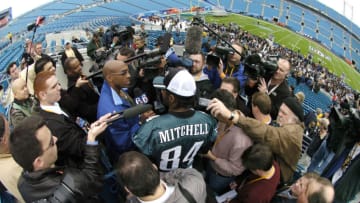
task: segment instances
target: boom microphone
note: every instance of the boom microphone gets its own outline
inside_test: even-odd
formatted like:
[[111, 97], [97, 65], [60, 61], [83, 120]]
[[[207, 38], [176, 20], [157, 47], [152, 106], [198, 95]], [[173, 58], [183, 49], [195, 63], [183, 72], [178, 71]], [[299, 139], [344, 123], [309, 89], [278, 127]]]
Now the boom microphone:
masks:
[[119, 116], [109, 119], [106, 122], [109, 124], [113, 123], [112, 122], [122, 118], [132, 118], [137, 116], [152, 109], [154, 107], [150, 104], [139, 104], [135, 106], [127, 109], [123, 111], [117, 112], [112, 114], [113, 116], [115, 115], [119, 115]]
[[153, 66], [161, 63], [161, 56], [155, 56], [157, 57], [151, 58], [139, 64], [138, 67], [142, 68], [151, 67]]
[[185, 52], [190, 55], [191, 54], [197, 54], [201, 53], [202, 41], [202, 34], [203, 32], [201, 27], [199, 26], [193, 26], [188, 29], [185, 41]]

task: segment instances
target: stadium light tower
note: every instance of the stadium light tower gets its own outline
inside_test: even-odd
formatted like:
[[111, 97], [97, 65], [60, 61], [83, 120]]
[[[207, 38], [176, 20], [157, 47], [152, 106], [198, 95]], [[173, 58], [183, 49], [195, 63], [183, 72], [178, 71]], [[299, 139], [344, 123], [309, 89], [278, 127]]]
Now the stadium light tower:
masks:
[[350, 16], [350, 20], [353, 21], [353, 13], [354, 15], [353, 11], [354, 9], [353, 5], [352, 5], [345, 0], [342, 2], [344, 3], [343, 6], [343, 15], [346, 16], [347, 16], [346, 13], [346, 8], [350, 8], [351, 15]]

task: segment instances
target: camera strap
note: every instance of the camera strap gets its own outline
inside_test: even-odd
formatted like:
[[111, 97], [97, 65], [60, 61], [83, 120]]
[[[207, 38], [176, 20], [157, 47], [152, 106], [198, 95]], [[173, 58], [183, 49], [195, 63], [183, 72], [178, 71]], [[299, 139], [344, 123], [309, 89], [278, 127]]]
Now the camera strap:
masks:
[[[268, 89], [267, 94], [270, 95], [271, 95], [271, 93], [275, 91], [279, 86], [281, 84], [278, 84], [275, 86], [270, 90]], [[270, 79], [267, 85], [267, 89], [268, 87], [269, 88], [271, 83], [271, 79]]]
[[178, 182], [178, 187], [181, 192], [184, 196], [186, 200], [190, 203], [196, 203], [196, 201], [192, 194], [179, 183]]

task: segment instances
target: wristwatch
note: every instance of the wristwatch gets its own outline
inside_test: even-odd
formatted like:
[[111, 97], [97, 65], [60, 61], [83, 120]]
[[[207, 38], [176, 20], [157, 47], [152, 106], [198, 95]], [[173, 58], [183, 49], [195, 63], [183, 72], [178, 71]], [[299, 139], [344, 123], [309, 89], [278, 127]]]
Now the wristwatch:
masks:
[[232, 121], [233, 120], [235, 116], [235, 112], [233, 111], [232, 111], [230, 116], [228, 120]]

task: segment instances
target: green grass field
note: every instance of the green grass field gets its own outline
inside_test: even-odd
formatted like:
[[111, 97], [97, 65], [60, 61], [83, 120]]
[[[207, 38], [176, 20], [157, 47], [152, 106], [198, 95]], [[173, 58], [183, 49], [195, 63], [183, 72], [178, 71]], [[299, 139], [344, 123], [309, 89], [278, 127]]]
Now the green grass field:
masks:
[[[205, 16], [206, 22], [210, 22], [223, 23], [227, 24], [231, 22], [237, 23], [242, 29], [247, 31], [255, 35], [259, 36], [263, 38], [267, 38], [270, 34], [274, 36], [275, 42], [295, 51], [300, 50], [303, 55], [307, 55], [308, 53], [312, 53], [313, 57], [316, 62], [321, 61], [322, 65], [329, 69], [329, 71], [333, 73], [339, 77], [343, 72], [346, 77], [346, 83], [354, 89], [360, 91], [360, 74], [350, 66], [343, 60], [335, 55], [325, 47], [307, 38], [288, 29], [268, 22], [245, 16], [236, 14], [231, 14], [224, 17], [217, 17], [209, 15]], [[322, 53], [324, 57], [320, 57], [322, 56], [317, 53]], [[258, 25], [258, 21], [260, 22]]]

